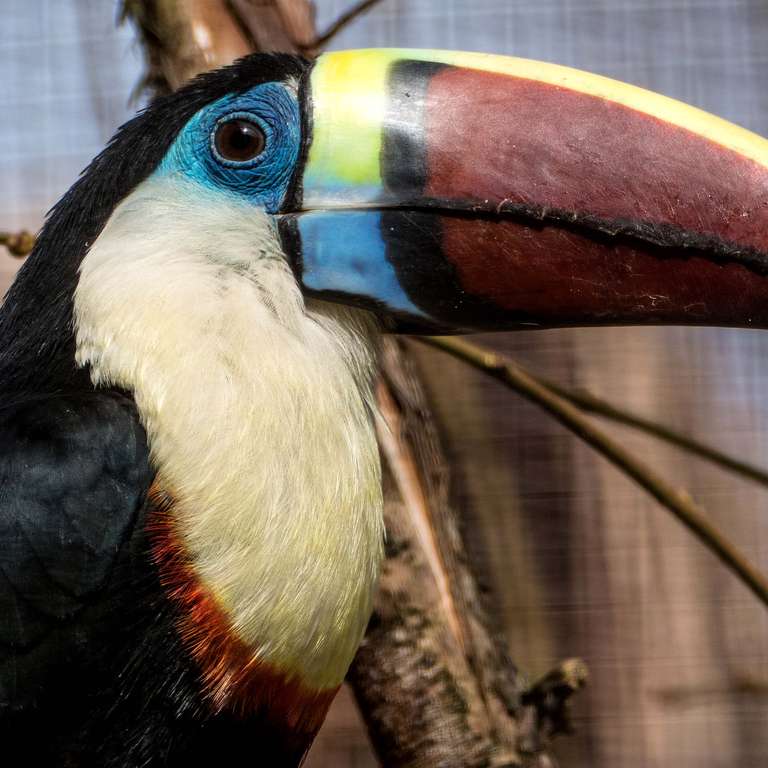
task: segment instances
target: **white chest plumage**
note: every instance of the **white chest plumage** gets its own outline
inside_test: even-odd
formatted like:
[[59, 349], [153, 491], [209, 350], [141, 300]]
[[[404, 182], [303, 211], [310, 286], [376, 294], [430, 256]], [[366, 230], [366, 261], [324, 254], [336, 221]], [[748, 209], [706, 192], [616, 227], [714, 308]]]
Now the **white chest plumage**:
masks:
[[372, 422], [376, 332], [368, 314], [321, 302], [305, 303], [266, 215], [243, 202], [166, 178], [147, 180], [119, 205], [82, 263], [75, 301], [78, 364], [89, 365], [95, 385], [117, 385], [132, 392], [146, 427], [160, 484], [173, 496], [184, 546], [202, 583], [212, 592], [237, 634], [260, 658], [320, 689], [340, 684], [365, 629], [382, 552], [383, 528], [379, 459]]

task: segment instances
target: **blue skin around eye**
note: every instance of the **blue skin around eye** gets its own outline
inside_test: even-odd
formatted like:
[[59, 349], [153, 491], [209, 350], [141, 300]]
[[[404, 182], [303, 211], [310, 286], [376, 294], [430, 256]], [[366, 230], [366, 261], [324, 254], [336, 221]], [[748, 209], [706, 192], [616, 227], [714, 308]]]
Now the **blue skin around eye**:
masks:
[[[208, 188], [235, 193], [273, 213], [277, 213], [285, 197], [299, 154], [301, 139], [300, 109], [295, 96], [283, 85], [276, 83], [266, 83], [239, 95], [228, 95], [201, 110], [190, 119], [172, 145], [155, 173], [159, 175], [182, 175]], [[251, 120], [260, 126], [266, 137], [265, 149], [256, 159], [242, 163], [227, 161], [216, 156], [212, 138], [218, 122], [233, 117]]]

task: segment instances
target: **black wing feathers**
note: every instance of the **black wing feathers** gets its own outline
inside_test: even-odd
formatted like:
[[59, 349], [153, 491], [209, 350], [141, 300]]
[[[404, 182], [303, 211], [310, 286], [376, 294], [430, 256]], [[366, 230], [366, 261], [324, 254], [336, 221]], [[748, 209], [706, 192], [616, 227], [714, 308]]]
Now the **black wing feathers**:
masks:
[[94, 595], [100, 595], [135, 521], [152, 478], [145, 434], [138, 420], [134, 403], [122, 395], [107, 393], [30, 400], [0, 409], [0, 617], [0, 649], [22, 651], [42, 641], [51, 627], [75, 615]]

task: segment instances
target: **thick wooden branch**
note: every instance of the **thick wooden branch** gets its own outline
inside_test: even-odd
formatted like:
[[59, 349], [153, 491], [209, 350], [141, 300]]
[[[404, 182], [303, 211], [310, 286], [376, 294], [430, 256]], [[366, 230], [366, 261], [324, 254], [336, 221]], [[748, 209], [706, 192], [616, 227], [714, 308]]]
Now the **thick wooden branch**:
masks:
[[132, 21], [138, 31], [145, 57], [145, 76], [137, 89], [148, 91], [152, 97], [156, 97], [174, 90], [200, 72], [222, 66], [252, 51], [247, 35], [237, 17], [230, 12], [229, 3], [224, 0], [123, 0], [121, 19]]
[[457, 514], [449, 501], [449, 471], [421, 385], [401, 342], [388, 338], [382, 358], [383, 379], [379, 392], [380, 408], [379, 435], [385, 466], [387, 557], [370, 629], [349, 675], [384, 766], [447, 767], [520, 766], [525, 756], [518, 745], [542, 747], [542, 739], [534, 730], [540, 722], [526, 713], [520, 701], [525, 685], [491, 626], [477, 583], [467, 561]]
[[314, 7], [311, 3], [304, 0], [229, 0], [226, 4], [235, 12], [240, 24], [248, 31], [253, 51], [282, 51], [303, 52], [309, 48], [315, 36]]

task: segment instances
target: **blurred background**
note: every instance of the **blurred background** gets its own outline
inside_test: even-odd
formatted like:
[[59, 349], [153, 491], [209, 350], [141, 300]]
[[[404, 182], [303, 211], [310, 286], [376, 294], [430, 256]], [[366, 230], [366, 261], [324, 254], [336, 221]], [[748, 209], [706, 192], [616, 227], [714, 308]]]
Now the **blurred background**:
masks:
[[[574, 702], [576, 735], [558, 740], [555, 751], [562, 766], [577, 768], [756, 768], [768, 765], [768, 616], [751, 595], [670, 516], [569, 433], [507, 390], [429, 349], [416, 351], [453, 471], [453, 489], [475, 570], [492, 592], [492, 610], [516, 663], [533, 679], [567, 656], [581, 656], [589, 666], [592, 684]], [[541, 59], [593, 71], [665, 93], [768, 136], [768, 3], [760, 0], [383, 0], [333, 40], [332, 48], [404, 46], [477, 50]], [[142, 74], [141, 53], [131, 26], [117, 26], [117, 4], [103, 0], [2, 0], [3, 31], [0, 40], [0, 230], [38, 229], [45, 213], [115, 130], [141, 103], [130, 98]], [[768, 335], [754, 331], [660, 328], [529, 332], [481, 338], [536, 371], [567, 384], [576, 384], [759, 464], [768, 465]], [[639, 435], [611, 428], [612, 432], [675, 483], [687, 487], [756, 564], [768, 570], [768, 506], [764, 492]], [[377, 764], [351, 697], [346, 692], [338, 701], [309, 759], [312, 767], [367, 768]], [[349, 7], [349, 0], [317, 0], [317, 28], [324, 29]], [[0, 252], [0, 284], [4, 291], [20, 262]]]

